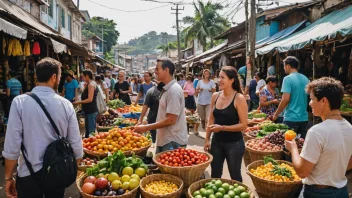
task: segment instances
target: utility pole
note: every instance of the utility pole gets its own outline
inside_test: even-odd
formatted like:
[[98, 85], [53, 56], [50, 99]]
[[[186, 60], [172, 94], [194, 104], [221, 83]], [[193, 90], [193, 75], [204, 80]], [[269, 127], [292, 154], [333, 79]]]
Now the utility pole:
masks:
[[104, 54], [104, 22], [103, 20], [102, 27], [102, 57], [104, 57], [105, 59]]
[[255, 54], [256, 36], [256, 0], [251, 0], [250, 7], [251, 5], [250, 17], [249, 34], [249, 38], [250, 46], [249, 44], [250, 50], [249, 48], [250, 53], [249, 55], [250, 57], [251, 64], [252, 68], [251, 66], [252, 77], [256, 71], [255, 58]]
[[176, 67], [179, 72], [181, 70], [181, 66], [180, 62], [181, 58], [180, 55], [181, 57], [180, 39], [179, 30], [179, 21], [178, 17], [180, 13], [178, 12], [181, 10], [184, 10], [184, 6], [182, 9], [179, 8], [179, 4], [176, 4], [176, 8], [171, 8], [171, 10], [175, 10], [177, 12], [172, 14], [176, 14], [176, 23], [177, 35], [178, 51], [178, 65]]

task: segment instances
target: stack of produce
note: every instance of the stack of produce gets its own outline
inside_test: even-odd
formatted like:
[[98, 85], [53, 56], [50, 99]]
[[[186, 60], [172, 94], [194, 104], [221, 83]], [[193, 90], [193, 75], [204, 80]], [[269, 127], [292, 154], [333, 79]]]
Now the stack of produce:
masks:
[[289, 127], [287, 125], [283, 124], [267, 123], [263, 124], [260, 125], [260, 130], [257, 135], [257, 137], [263, 137], [278, 130], [280, 130], [284, 132], [285, 131], [289, 129]]
[[114, 110], [110, 108], [111, 109], [107, 109], [109, 110], [103, 114], [98, 116], [97, 118], [97, 122], [98, 126], [102, 126], [106, 127], [109, 126], [113, 126], [114, 122], [114, 118], [115, 119], [119, 117], [118, 113]]
[[279, 164], [278, 162], [271, 157], [270, 156], [266, 156], [265, 158], [264, 156], [264, 164], [259, 166], [255, 169], [251, 169], [250, 172], [254, 174], [256, 176], [263, 179], [271, 181], [279, 182], [300, 181], [301, 179], [296, 173], [293, 167], [288, 164], [284, 163]]
[[271, 156], [267, 156], [262, 160], [256, 161], [247, 166], [247, 174], [249, 174], [258, 193], [262, 197], [271, 197], [275, 198], [290, 197], [298, 197], [302, 187], [302, 183], [301, 179], [297, 174], [294, 169], [291, 163], [285, 161], [279, 160], [277, 161], [270, 157]]
[[282, 147], [270, 142], [267, 138], [264, 138], [260, 139], [253, 139], [246, 142], [246, 147], [248, 147], [254, 150], [261, 151], [269, 152], [272, 151], [281, 151], [282, 149]]
[[256, 110], [254, 110], [248, 113], [248, 119], [253, 121], [256, 122], [261, 122], [265, 120], [267, 116], [266, 114], [261, 112], [262, 111]]
[[135, 195], [139, 186], [140, 179], [146, 176], [147, 167], [140, 158], [134, 156], [126, 158], [124, 154], [120, 151], [105, 158], [92, 167], [87, 169], [86, 172], [87, 174], [82, 177], [77, 185], [82, 195], [86, 194], [90, 195], [101, 196], [108, 196], [121, 195], [129, 193], [133, 193], [135, 197]]
[[118, 108], [117, 107], [117, 111], [120, 113], [129, 113], [133, 112], [136, 113], [140, 113], [142, 110], [142, 106], [138, 105], [132, 105], [134, 104], [126, 106]]
[[97, 164], [98, 160], [95, 158], [91, 158], [87, 157], [83, 159], [82, 159], [80, 163], [80, 166], [93, 166]]
[[115, 99], [117, 100], [110, 100], [107, 104], [108, 107], [114, 109], [116, 109], [121, 108], [125, 106], [125, 102], [121, 101], [123, 100]]
[[246, 188], [246, 187], [242, 186], [242, 184], [239, 185], [238, 183], [233, 184], [233, 185], [227, 182], [222, 182], [224, 181], [217, 179], [219, 180], [214, 179], [204, 184], [201, 189], [197, 190], [192, 193], [193, 198], [204, 198], [202, 197], [211, 198], [250, 198], [250, 194]]
[[107, 154], [108, 152], [113, 153], [119, 150], [124, 151], [137, 151], [141, 149], [148, 148], [151, 144], [150, 138], [143, 136], [128, 129], [113, 128], [107, 132], [103, 132], [97, 133], [94, 137], [84, 138], [83, 143], [84, 151], [88, 154]]
[[102, 115], [97, 118], [97, 122], [98, 126], [112, 128], [110, 127], [117, 126], [133, 126], [137, 124], [138, 120], [136, 119], [126, 118], [109, 115]]
[[174, 175], [182, 179], [184, 183], [184, 190], [187, 190], [190, 185], [196, 181], [200, 180], [201, 176], [203, 175], [205, 170], [209, 165], [214, 158], [209, 153], [199, 152], [189, 149], [179, 148], [172, 151], [161, 152], [157, 154], [153, 157], [153, 161], [160, 169], [161, 173]]
[[205, 154], [200, 153], [194, 150], [181, 148], [182, 149], [178, 149], [171, 151], [169, 151], [161, 155], [160, 156], [157, 161], [163, 165], [179, 167], [197, 165], [205, 162], [209, 159], [208, 158]]
[[181, 195], [183, 188], [183, 182], [180, 178], [173, 175], [167, 174], [153, 174], [149, 176], [142, 179], [140, 184], [140, 188], [142, 196], [142, 197], [155, 198], [179, 198]]
[[164, 181], [166, 180], [162, 180], [160, 181], [154, 181], [148, 184], [147, 184], [145, 188], [146, 192], [158, 195], [163, 195], [172, 193], [177, 191], [179, 188], [175, 183], [169, 182]]

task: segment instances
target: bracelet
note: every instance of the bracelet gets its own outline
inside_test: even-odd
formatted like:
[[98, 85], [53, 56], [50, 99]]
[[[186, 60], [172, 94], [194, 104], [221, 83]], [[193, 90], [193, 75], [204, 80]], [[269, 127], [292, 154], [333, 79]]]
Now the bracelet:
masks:
[[14, 178], [12, 177], [10, 178], [4, 178], [6, 182], [7, 181], [14, 180]]

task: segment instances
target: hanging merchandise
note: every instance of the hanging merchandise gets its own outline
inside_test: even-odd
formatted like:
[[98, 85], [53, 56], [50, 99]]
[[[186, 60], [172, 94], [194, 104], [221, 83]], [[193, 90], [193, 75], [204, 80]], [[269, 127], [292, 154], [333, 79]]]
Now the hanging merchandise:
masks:
[[6, 50], [5, 49], [7, 45], [6, 39], [4, 38], [3, 37], [2, 46], [2, 51], [4, 56], [6, 54]]
[[34, 42], [32, 52], [32, 54], [37, 55], [41, 54], [40, 53], [40, 46], [38, 42], [36, 42], [38, 41]]
[[23, 55], [23, 51], [22, 46], [19, 40], [15, 39], [10, 39], [8, 46], [8, 51], [7, 55], [10, 56], [21, 56]]
[[22, 46], [19, 40], [16, 40], [15, 55], [13, 53], [13, 56], [22, 56], [23, 55], [23, 51]]
[[25, 42], [24, 49], [24, 55], [26, 56], [30, 56], [30, 43], [27, 39]]

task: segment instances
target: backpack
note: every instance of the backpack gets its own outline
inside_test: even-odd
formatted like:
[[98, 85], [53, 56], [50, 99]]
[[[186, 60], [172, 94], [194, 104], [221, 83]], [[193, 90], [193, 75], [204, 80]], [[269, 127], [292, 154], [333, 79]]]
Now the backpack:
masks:
[[[57, 127], [50, 115], [41, 101], [34, 93], [25, 93], [34, 99], [42, 109], [49, 120], [55, 131], [58, 136], [58, 139], [48, 145], [44, 154], [42, 172], [40, 179], [40, 185], [42, 189], [51, 189], [66, 188], [75, 182], [77, 174], [77, 168], [76, 159], [74, 155], [73, 150], [70, 144], [66, 138], [61, 136]], [[23, 141], [21, 145], [21, 150], [26, 164], [29, 170], [31, 176], [34, 176], [34, 172], [32, 166], [28, 160], [25, 154], [25, 150]]]
[[101, 90], [100, 86], [96, 86], [96, 87], [98, 90], [97, 94], [96, 99], [98, 110], [98, 114], [101, 114], [105, 113], [108, 109], [105, 102], [104, 97], [104, 95], [102, 89]]

